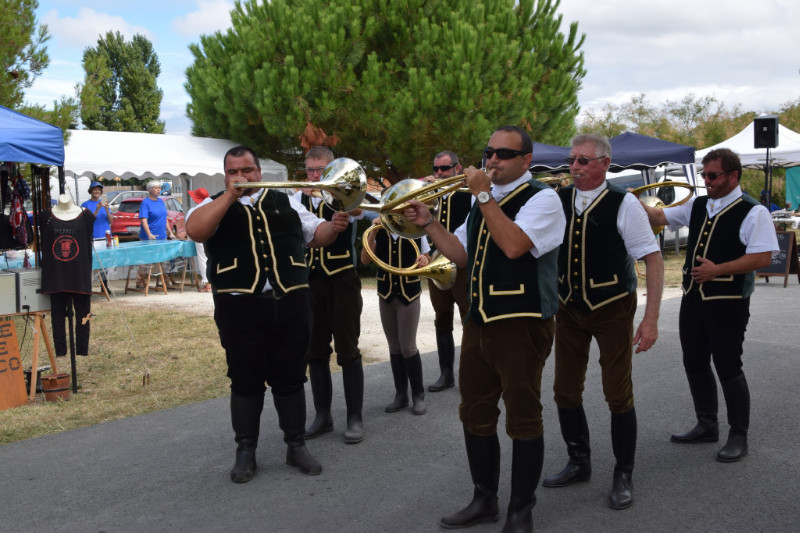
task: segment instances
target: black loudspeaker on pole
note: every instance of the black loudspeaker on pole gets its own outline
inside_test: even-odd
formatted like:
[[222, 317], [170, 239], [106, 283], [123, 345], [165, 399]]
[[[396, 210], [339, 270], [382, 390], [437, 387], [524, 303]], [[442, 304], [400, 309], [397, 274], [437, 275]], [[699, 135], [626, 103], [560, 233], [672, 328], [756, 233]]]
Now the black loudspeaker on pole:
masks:
[[778, 145], [778, 126], [779, 122], [777, 116], [765, 115], [754, 119], [754, 148], [776, 148]]

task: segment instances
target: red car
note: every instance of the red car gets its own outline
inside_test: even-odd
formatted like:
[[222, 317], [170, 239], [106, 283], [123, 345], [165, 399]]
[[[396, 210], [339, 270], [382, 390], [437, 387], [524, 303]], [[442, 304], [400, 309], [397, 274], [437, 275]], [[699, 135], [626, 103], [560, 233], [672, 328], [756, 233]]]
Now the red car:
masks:
[[[128, 198], [121, 202], [118, 209], [113, 215], [113, 219], [111, 223], [111, 231], [113, 235], [119, 236], [120, 240], [135, 240], [139, 238], [139, 233], [141, 226], [141, 222], [139, 216], [140, 204], [144, 198]], [[185, 230], [184, 214], [182, 204], [175, 197], [161, 196], [160, 199], [165, 202], [167, 209], [167, 223], [169, 228], [175, 233]]]

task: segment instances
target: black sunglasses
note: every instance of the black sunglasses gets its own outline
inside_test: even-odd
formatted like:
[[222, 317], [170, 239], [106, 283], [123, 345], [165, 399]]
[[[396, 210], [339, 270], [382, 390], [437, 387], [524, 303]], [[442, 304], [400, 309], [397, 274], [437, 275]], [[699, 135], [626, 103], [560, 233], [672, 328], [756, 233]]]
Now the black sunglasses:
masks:
[[442, 165], [438, 166], [434, 165], [433, 168], [433, 172], [435, 173], [441, 171], [447, 171], [455, 167], [458, 164], [451, 164], [449, 165]]
[[705, 180], [712, 180], [712, 181], [716, 179], [720, 176], [731, 173], [733, 171], [723, 171], [721, 172], [702, 172], [700, 173], [701, 177]]
[[516, 157], [525, 155], [530, 152], [519, 150], [504, 148], [500, 148], [496, 149], [489, 147], [484, 148], [484, 153], [486, 160], [491, 159], [495, 154], [499, 160], [508, 160], [512, 159]]
[[601, 159], [606, 156], [602, 156], [593, 158], [579, 157], [567, 157], [565, 160], [566, 163], [570, 165], [574, 164], [576, 161], [583, 166], [588, 165], [590, 161]]

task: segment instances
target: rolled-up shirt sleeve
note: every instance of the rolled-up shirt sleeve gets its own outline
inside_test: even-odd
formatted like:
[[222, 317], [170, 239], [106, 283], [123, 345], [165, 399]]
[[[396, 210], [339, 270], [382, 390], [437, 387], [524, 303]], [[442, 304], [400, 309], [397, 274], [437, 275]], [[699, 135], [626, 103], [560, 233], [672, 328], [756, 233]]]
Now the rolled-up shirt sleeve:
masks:
[[532, 255], [537, 258], [559, 247], [563, 241], [566, 225], [566, 221], [561, 202], [556, 192], [550, 188], [541, 191], [530, 198], [517, 214], [514, 221], [530, 239], [534, 245], [531, 251]]

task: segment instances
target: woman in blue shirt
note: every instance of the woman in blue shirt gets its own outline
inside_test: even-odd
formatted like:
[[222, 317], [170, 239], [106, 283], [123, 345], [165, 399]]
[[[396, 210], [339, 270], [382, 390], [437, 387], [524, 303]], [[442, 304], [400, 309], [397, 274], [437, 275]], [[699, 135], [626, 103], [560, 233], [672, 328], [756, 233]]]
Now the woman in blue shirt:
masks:
[[102, 183], [96, 181], [91, 183], [90, 187], [88, 191], [91, 196], [91, 198], [81, 204], [81, 207], [86, 209], [90, 212], [94, 214], [95, 218], [93, 229], [93, 239], [98, 239], [105, 238], [106, 232], [110, 230], [110, 224], [112, 217], [109, 207], [108, 202], [102, 199], [103, 187]]
[[165, 202], [161, 200], [159, 196], [162, 187], [162, 183], [158, 181], [151, 181], [147, 184], [148, 196], [142, 200], [140, 207], [139, 216], [141, 223], [141, 228], [139, 234], [140, 240], [153, 240], [157, 239], [161, 240], [174, 237], [167, 225], [167, 210]]

